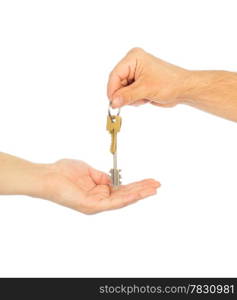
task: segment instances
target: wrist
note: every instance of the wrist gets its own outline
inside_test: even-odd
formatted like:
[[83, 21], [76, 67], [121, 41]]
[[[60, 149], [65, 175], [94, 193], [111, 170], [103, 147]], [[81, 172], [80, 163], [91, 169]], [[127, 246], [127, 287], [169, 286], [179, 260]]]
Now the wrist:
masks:
[[53, 174], [53, 169], [51, 164], [45, 164], [29, 163], [28, 167], [26, 168], [24, 176], [23, 175], [24, 182], [21, 182], [18, 194], [21, 194], [33, 197], [48, 199], [49, 198], [50, 190], [50, 179], [52, 172]]
[[196, 96], [196, 91], [198, 87], [200, 79], [199, 71], [193, 71], [187, 70], [180, 83], [179, 93], [177, 98], [178, 98], [179, 103], [186, 104], [190, 104], [190, 102], [194, 101]]
[[0, 153], [0, 194], [5, 195], [26, 195], [38, 197], [46, 197], [49, 189], [49, 175], [53, 172], [52, 168], [50, 164], [36, 164], [5, 153]]
[[195, 105], [194, 106], [204, 98], [205, 98], [205, 94], [208, 93], [213, 83], [216, 79], [217, 72], [209, 71], [187, 71], [189, 72], [187, 77], [185, 81], [184, 82], [184, 87], [183, 92], [181, 97], [182, 101], [182, 103], [191, 105]]

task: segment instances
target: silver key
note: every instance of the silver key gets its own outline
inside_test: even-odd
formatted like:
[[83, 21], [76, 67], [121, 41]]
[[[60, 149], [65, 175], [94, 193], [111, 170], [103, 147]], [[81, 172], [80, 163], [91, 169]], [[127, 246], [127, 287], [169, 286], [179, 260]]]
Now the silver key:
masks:
[[119, 169], [117, 169], [117, 153], [116, 151], [113, 155], [113, 169], [110, 170], [110, 175], [114, 189], [118, 189], [118, 188], [121, 183], [121, 173], [120, 175], [121, 170]]

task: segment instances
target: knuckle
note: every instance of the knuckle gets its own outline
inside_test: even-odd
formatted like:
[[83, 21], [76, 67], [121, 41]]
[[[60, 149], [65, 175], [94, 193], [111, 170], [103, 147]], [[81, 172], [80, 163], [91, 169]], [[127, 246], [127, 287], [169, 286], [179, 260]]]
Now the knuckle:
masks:
[[128, 53], [129, 54], [139, 54], [144, 52], [145, 51], [141, 48], [139, 47], [135, 47], [131, 49]]
[[68, 162], [70, 160], [66, 158], [63, 158], [56, 161], [57, 164], [63, 164]]
[[109, 79], [110, 79], [114, 76], [115, 72], [113, 69], [109, 74]]

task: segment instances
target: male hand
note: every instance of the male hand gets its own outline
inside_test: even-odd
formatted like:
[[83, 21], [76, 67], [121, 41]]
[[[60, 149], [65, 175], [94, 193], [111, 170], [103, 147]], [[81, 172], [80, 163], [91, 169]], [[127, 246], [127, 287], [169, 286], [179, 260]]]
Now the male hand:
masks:
[[108, 83], [108, 96], [112, 103], [112, 108], [117, 108], [127, 104], [134, 105], [140, 105], [149, 102], [156, 105], [166, 107], [173, 106], [183, 101], [188, 84], [190, 75], [190, 71], [186, 70], [163, 61], [153, 56], [139, 48], [134, 48], [128, 52], [128, 53], [117, 65], [113, 70], [110, 75]]

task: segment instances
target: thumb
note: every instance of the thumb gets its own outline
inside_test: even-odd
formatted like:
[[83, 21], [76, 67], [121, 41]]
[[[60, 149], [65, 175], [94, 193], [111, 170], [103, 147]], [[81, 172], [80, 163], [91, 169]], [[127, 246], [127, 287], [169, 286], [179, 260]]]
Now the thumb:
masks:
[[95, 183], [95, 184], [99, 185], [103, 185], [110, 184], [111, 181], [109, 176], [105, 173], [93, 168], [90, 168], [89, 171], [89, 173], [92, 179]]
[[135, 82], [125, 87], [121, 88], [115, 92], [112, 98], [112, 107], [114, 108], [118, 108], [125, 105], [131, 104], [138, 100], [145, 98], [144, 89], [143, 85], [138, 81]]

